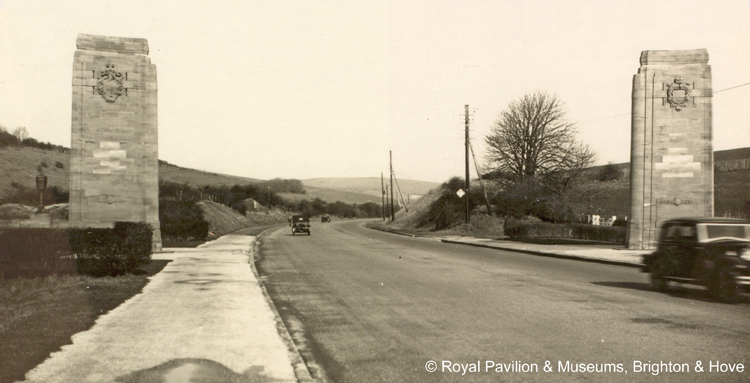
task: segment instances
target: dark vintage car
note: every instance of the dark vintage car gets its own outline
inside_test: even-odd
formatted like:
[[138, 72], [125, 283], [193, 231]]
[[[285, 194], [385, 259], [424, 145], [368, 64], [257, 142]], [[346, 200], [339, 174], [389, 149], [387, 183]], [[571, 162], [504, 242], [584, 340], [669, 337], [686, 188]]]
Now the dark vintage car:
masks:
[[322, 223], [331, 222], [331, 218], [330, 215], [326, 214], [325, 214], [321, 216], [321, 221]]
[[643, 271], [651, 273], [651, 282], [654, 289], [666, 291], [671, 283], [693, 284], [705, 286], [710, 290], [716, 299], [729, 302], [735, 301], [739, 293], [750, 289], [750, 223], [739, 219], [719, 218], [684, 218], [668, 220], [662, 224], [659, 237], [658, 248], [654, 253], [645, 255]]
[[295, 235], [297, 233], [307, 233], [307, 235], [311, 235], [311, 228], [310, 224], [309, 217], [302, 215], [293, 215], [291, 219], [292, 231], [292, 235]]

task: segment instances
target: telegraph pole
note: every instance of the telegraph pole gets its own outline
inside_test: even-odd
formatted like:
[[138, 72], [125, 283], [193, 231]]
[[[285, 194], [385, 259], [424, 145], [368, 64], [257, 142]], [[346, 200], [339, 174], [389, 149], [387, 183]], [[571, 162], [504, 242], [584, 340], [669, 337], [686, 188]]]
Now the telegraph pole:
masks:
[[474, 161], [475, 167], [483, 194], [487, 210], [489, 216], [492, 216], [491, 207], [485, 186], [482, 177], [479, 166], [476, 159], [475, 153], [471, 144], [470, 146], [472, 157]]
[[395, 214], [394, 210], [393, 201], [394, 196], [393, 195], [393, 176], [392, 155], [392, 151], [389, 151], [390, 163], [390, 218], [391, 216], [390, 221], [393, 222], [395, 218]]
[[390, 223], [390, 211], [388, 206], [389, 206], [390, 201], [388, 196], [389, 194], [389, 188], [388, 184], [385, 184], [385, 198], [384, 215], [389, 221]]
[[465, 210], [466, 222], [469, 223], [470, 221], [469, 192], [470, 190], [470, 165], [469, 154], [470, 150], [469, 131], [469, 106], [467, 103], [465, 106], [465, 190], [466, 194], [465, 197]]
[[384, 222], [386, 217], [385, 212], [385, 194], [386, 194], [385, 190], [383, 174], [381, 171], [381, 196], [382, 218]]

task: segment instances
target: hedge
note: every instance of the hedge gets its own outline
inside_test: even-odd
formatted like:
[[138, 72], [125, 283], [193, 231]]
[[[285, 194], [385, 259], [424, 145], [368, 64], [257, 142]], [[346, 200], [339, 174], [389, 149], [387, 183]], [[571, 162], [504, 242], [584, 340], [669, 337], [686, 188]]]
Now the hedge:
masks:
[[208, 236], [209, 224], [203, 217], [203, 213], [200, 207], [192, 200], [178, 201], [166, 199], [160, 199], [159, 206], [160, 229], [163, 240], [167, 241], [182, 240], [203, 240]]
[[74, 273], [96, 276], [114, 276], [131, 272], [140, 266], [148, 264], [151, 258], [153, 229], [148, 223], [116, 222], [113, 228], [80, 228], [72, 229], [30, 228], [3, 229], [0, 233], [0, 277], [33, 277], [54, 274]]
[[69, 230], [69, 241], [71, 252], [76, 254], [78, 273], [94, 276], [115, 276], [131, 272], [140, 266], [148, 264], [151, 258], [153, 229], [149, 224], [130, 222], [116, 222], [113, 229], [96, 229], [86, 228]]
[[68, 240], [68, 233], [65, 229], [23, 228], [3, 229], [0, 233], [0, 277], [33, 277], [54, 274], [72, 274], [76, 273], [75, 261], [71, 255]]
[[618, 243], [625, 243], [626, 231], [626, 227], [614, 226], [601, 226], [582, 224], [556, 224], [544, 222], [532, 222], [516, 220], [506, 220], [504, 228], [504, 234], [514, 239], [529, 238], [570, 238], [611, 242]]
[[200, 222], [184, 223], [173, 223], [161, 224], [160, 228], [163, 240], [203, 240], [208, 236], [209, 228], [209, 223], [205, 221], [198, 221]]

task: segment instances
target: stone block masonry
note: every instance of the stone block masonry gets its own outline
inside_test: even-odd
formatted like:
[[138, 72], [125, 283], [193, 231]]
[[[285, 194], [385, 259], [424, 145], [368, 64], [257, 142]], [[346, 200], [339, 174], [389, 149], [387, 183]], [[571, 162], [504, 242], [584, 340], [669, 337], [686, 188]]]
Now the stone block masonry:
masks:
[[153, 246], [155, 250], [161, 249], [158, 198], [157, 69], [150, 61], [148, 43], [146, 39], [86, 35], [80, 34], [76, 40], [77, 50], [74, 55], [72, 83], [72, 129], [70, 171], [70, 225], [80, 227], [111, 227], [115, 221], [148, 222], [154, 229]]
[[630, 174], [631, 194], [631, 212], [628, 224], [628, 248], [647, 249], [653, 248], [658, 238], [658, 226], [667, 219], [691, 216], [713, 216], [714, 203], [713, 188], [712, 105], [711, 69], [708, 63], [708, 54], [705, 49], [676, 51], [643, 51], [640, 58], [640, 67], [633, 79], [632, 103], [631, 170]]

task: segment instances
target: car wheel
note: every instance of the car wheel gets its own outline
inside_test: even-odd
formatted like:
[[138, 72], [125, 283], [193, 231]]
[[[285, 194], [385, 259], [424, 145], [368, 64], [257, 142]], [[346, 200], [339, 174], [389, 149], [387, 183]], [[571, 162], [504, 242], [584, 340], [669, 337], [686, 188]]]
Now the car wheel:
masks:
[[737, 300], [739, 287], [735, 280], [735, 274], [729, 266], [725, 266], [718, 271], [716, 279], [714, 282], [713, 293], [716, 299], [724, 302], [731, 303], [735, 302]]
[[650, 276], [652, 289], [658, 291], [665, 292], [669, 287], [669, 283], [664, 277], [663, 266], [662, 268], [661, 264], [657, 258], [652, 266], [652, 271]]

